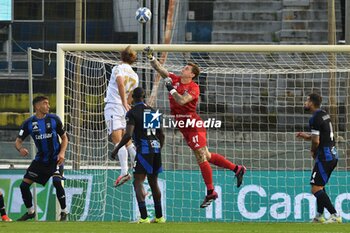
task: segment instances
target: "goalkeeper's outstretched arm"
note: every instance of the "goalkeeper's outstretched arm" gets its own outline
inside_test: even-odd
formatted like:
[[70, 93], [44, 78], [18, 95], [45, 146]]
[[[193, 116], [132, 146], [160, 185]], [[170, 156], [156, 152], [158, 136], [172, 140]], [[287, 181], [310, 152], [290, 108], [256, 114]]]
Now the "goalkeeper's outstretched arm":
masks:
[[169, 75], [169, 73], [160, 63], [153, 55], [153, 48], [150, 47], [150, 46], [146, 46], [148, 47], [144, 48], [144, 52], [147, 54], [147, 58], [148, 58], [150, 62], [152, 67], [159, 73], [162, 78], [167, 78]]

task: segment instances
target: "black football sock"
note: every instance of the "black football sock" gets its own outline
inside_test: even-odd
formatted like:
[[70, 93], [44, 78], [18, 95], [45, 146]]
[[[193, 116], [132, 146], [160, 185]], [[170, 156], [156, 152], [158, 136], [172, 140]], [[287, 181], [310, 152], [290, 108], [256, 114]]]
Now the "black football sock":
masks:
[[53, 181], [54, 186], [56, 190], [56, 195], [59, 202], [62, 210], [66, 208], [66, 202], [65, 191], [62, 185], [61, 180], [57, 181]]
[[[324, 209], [325, 207], [323, 203], [322, 203], [320, 199], [316, 199], [317, 201], [317, 211], [319, 214], [323, 214], [324, 213]], [[323, 188], [323, 190], [326, 194], [325, 188]]]
[[319, 205], [322, 205], [328, 210], [330, 214], [335, 214], [336, 212], [336, 211], [333, 205], [330, 200], [328, 195], [323, 191], [325, 190], [321, 190], [317, 192], [313, 195], [317, 198], [317, 204], [320, 203], [322, 203]]
[[27, 183], [22, 181], [21, 185], [20, 183], [20, 188], [22, 196], [23, 201], [27, 209], [32, 207], [33, 206], [32, 201], [32, 195], [30, 189], [30, 184]]
[[3, 195], [0, 195], [0, 212], [1, 216], [7, 215], [6, 214], [4, 203], [4, 200]]
[[319, 214], [323, 214], [324, 212], [324, 206], [320, 199], [319, 198], [315, 199], [317, 200], [317, 211]]
[[145, 202], [138, 202], [139, 209], [140, 213], [142, 219], [146, 219], [148, 216]]
[[157, 201], [159, 202], [154, 202], [154, 205], [156, 218], [161, 218], [163, 216], [162, 213], [162, 208], [161, 201]]

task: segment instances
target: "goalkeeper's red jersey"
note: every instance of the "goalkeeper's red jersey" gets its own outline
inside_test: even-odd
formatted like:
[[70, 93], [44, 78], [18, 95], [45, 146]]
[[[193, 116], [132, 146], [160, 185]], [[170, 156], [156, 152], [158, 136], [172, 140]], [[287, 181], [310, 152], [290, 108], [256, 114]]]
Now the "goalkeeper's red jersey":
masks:
[[191, 101], [186, 104], [181, 106], [176, 102], [171, 94], [169, 94], [169, 98], [170, 104], [171, 114], [175, 115], [176, 118], [188, 118], [189, 115], [196, 118], [199, 117], [196, 113], [196, 108], [198, 101], [199, 97], [199, 93], [200, 93], [198, 84], [197, 84], [193, 81], [187, 84], [182, 84], [180, 80], [181, 78], [173, 73], [169, 73], [169, 77], [172, 79], [172, 83], [177, 92], [181, 95], [182, 95], [187, 92], [189, 94], [193, 97], [192, 101]]
[[[195, 121], [203, 121], [200, 117], [196, 112], [196, 108], [198, 101], [199, 97], [199, 93], [200, 93], [198, 84], [193, 81], [187, 84], [182, 84], [180, 80], [181, 78], [173, 73], [169, 73], [169, 77], [172, 79], [172, 83], [177, 92], [182, 95], [186, 92], [193, 97], [192, 101], [191, 101], [186, 104], [182, 106], [177, 103], [176, 102], [171, 94], [169, 94], [169, 98], [171, 111], [171, 114], [175, 115], [175, 119], [178, 121], [182, 121], [191, 120], [195, 119]], [[197, 127], [196, 125], [193, 127], [189, 127], [187, 126], [183, 127], [179, 127], [179, 129], [183, 135], [187, 143], [192, 150], [196, 150], [206, 146], [206, 129], [203, 127]]]

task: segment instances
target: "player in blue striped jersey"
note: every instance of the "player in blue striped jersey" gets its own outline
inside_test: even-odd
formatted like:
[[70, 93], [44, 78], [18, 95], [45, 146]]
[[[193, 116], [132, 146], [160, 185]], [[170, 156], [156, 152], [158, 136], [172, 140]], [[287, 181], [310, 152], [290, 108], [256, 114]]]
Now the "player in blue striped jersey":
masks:
[[[309, 121], [309, 126], [311, 130], [311, 133], [303, 132], [298, 132], [296, 136], [305, 140], [311, 140], [311, 154], [315, 162], [310, 181], [311, 186], [311, 190], [317, 201], [317, 214], [313, 221], [313, 222], [338, 223], [342, 222], [341, 218], [337, 213], [329, 197], [325, 191], [324, 187], [327, 183], [333, 171], [337, 165], [338, 160], [338, 156], [335, 145], [333, 128], [329, 114], [320, 108], [322, 98], [319, 94], [313, 93], [308, 96], [304, 104], [304, 109], [311, 112], [312, 116]], [[325, 220], [323, 216], [324, 208], [328, 210], [331, 216], [328, 220]]]
[[23, 201], [28, 211], [17, 221], [25, 221], [34, 218], [35, 214], [32, 199], [32, 195], [30, 189], [31, 184], [35, 182], [44, 186], [51, 177], [53, 177], [53, 184], [56, 190], [56, 194], [62, 210], [61, 213], [60, 220], [63, 221], [67, 220], [67, 216], [65, 191], [62, 185], [63, 173], [63, 165], [65, 157], [65, 153], [68, 143], [68, 138], [66, 134], [62, 123], [60, 119], [57, 115], [48, 113], [50, 107], [48, 98], [44, 96], [38, 96], [33, 99], [33, 106], [35, 110], [35, 114], [24, 121], [21, 127], [15, 143], [15, 146], [22, 157], [30, 155], [27, 148], [23, 147], [23, 140], [29, 135], [33, 138], [37, 149], [37, 154], [25, 173], [23, 180], [20, 186]]
[[145, 199], [145, 192], [143, 184], [146, 177], [150, 186], [154, 203], [155, 217], [152, 221], [154, 223], [165, 223], [165, 218], [163, 217], [161, 201], [161, 192], [158, 185], [158, 174], [162, 172], [161, 153], [161, 149], [164, 143], [164, 134], [161, 128], [144, 128], [145, 114], [150, 114], [154, 117], [156, 114], [151, 113], [156, 111], [146, 104], [144, 103], [145, 91], [140, 87], [136, 87], [132, 95], [134, 104], [132, 109], [126, 113], [126, 130], [120, 142], [112, 152], [111, 156], [114, 160], [118, 152], [132, 137], [133, 137], [137, 152], [133, 169], [133, 173], [134, 179], [133, 184], [139, 208], [141, 218], [139, 219], [138, 223], [149, 223], [151, 222], [148, 216]]

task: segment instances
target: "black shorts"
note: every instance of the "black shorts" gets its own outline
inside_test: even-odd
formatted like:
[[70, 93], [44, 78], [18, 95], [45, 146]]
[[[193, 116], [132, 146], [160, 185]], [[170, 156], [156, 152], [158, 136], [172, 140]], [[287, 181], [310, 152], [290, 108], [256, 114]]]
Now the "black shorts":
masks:
[[50, 178], [52, 176], [58, 179], [62, 180], [63, 178], [63, 165], [62, 165], [58, 167], [56, 163], [50, 164], [46, 164], [33, 160], [29, 167], [28, 168], [24, 176], [24, 178], [30, 179], [31, 180], [44, 186]]
[[158, 173], [162, 172], [161, 154], [160, 153], [150, 154], [145, 154], [137, 153], [135, 160], [133, 171], [134, 174], [152, 174], [157, 175]]
[[319, 161], [315, 163], [311, 176], [310, 183], [312, 185], [325, 186], [327, 183], [330, 177], [332, 172], [335, 168], [337, 165], [338, 160], [336, 159], [329, 161]]

